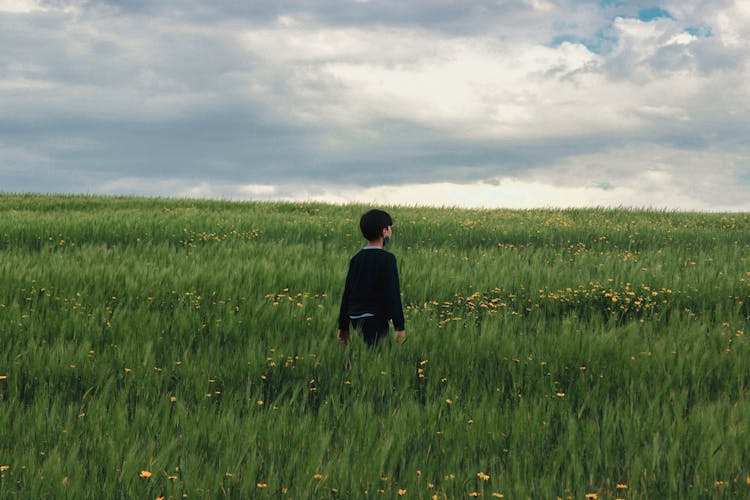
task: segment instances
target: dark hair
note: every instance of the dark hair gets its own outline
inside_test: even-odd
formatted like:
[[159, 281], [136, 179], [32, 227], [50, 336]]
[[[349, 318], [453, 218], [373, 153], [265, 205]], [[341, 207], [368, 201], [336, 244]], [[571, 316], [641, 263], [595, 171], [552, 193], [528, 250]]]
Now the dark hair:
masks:
[[393, 222], [391, 216], [386, 212], [381, 210], [373, 209], [362, 215], [360, 219], [360, 228], [364, 237], [369, 241], [377, 240], [381, 235], [381, 231], [389, 226], [392, 226]]

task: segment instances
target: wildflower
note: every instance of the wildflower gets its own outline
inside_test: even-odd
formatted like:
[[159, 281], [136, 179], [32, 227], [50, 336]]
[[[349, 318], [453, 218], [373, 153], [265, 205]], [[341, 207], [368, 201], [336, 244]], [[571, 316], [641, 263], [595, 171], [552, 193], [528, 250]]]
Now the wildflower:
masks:
[[268, 487], [267, 483], [257, 483], [256, 485], [258, 489], [263, 489]]
[[139, 477], [144, 478], [149, 478], [153, 475], [152, 474], [151, 472], [146, 470], [142, 470], [139, 475]]
[[628, 485], [626, 484], [625, 484], [620, 483], [616, 484], [616, 489], [620, 490], [627, 489], [628, 487]]
[[494, 492], [492, 494], [493, 497], [498, 498], [504, 498], [504, 495], [500, 493]]
[[9, 470], [10, 466], [8, 465], [4, 465], [0, 466], [0, 472], [4, 472], [8, 470]]
[[318, 480], [322, 479], [322, 475], [318, 473], [317, 473], [313, 475], [313, 478], [317, 480]]
[[589, 493], [585, 495], [585, 498], [588, 500], [594, 500], [598, 499], [598, 494], [596, 493]]
[[405, 495], [407, 491], [406, 489], [399, 489], [398, 491], [398, 495], [401, 496]]
[[480, 472], [477, 473], [477, 477], [482, 480], [486, 481], [490, 479], [490, 476], [480, 471]]
[[480, 493], [476, 491], [472, 491], [474, 492], [469, 493], [469, 496], [474, 497], [479, 497], [480, 495]]
[[452, 404], [452, 400], [451, 399], [447, 399], [445, 400], [446, 404], [450, 405]]
[[8, 378], [7, 375], [2, 375], [1, 377], [0, 375], [0, 380], [6, 380]]
[[555, 396], [559, 398], [561, 398], [565, 397], [565, 393], [563, 392], [556, 392]]

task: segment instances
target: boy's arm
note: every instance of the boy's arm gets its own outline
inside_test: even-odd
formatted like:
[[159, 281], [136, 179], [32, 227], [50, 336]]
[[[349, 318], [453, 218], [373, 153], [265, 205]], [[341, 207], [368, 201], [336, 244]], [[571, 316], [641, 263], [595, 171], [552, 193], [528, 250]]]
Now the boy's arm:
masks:
[[392, 267], [389, 271], [389, 278], [387, 290], [389, 314], [393, 322], [394, 328], [396, 331], [396, 340], [401, 341], [405, 338], [405, 321], [404, 317], [400, 291], [400, 285], [396, 258], [393, 256], [391, 260]]
[[350, 262], [348, 271], [342, 296], [338, 320], [338, 329], [337, 336], [341, 342], [342, 340], [341, 332], [346, 332], [346, 337], [348, 342], [348, 336], [349, 324], [350, 322], [348, 313], [349, 305], [349, 298], [351, 286], [351, 262]]

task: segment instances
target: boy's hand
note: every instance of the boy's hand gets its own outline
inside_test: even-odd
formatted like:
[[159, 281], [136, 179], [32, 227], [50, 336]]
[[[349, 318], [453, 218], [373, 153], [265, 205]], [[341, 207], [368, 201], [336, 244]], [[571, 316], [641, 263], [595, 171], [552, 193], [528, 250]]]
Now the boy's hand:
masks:
[[401, 343], [402, 343], [406, 340], [406, 335], [405, 330], [397, 330], [395, 333], [395, 338], [396, 342]]
[[349, 343], [349, 331], [347, 330], [342, 330], [338, 329], [337, 332], [337, 338], [339, 342], [340, 343], [344, 345], [345, 345]]

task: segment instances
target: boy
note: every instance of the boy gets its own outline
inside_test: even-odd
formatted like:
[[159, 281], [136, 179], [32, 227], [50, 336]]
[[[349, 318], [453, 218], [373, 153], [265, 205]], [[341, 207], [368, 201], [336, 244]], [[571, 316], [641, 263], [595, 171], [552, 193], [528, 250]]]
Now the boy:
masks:
[[402, 343], [405, 339], [405, 322], [402, 307], [396, 259], [394, 255], [384, 250], [392, 235], [392, 220], [389, 214], [381, 210], [371, 210], [362, 215], [360, 222], [360, 228], [368, 244], [353, 257], [350, 262], [339, 314], [337, 336], [340, 343], [349, 344], [349, 325], [362, 332], [364, 339], [368, 346], [373, 346], [388, 335], [389, 328], [388, 321], [392, 321], [396, 331], [395, 340]]

